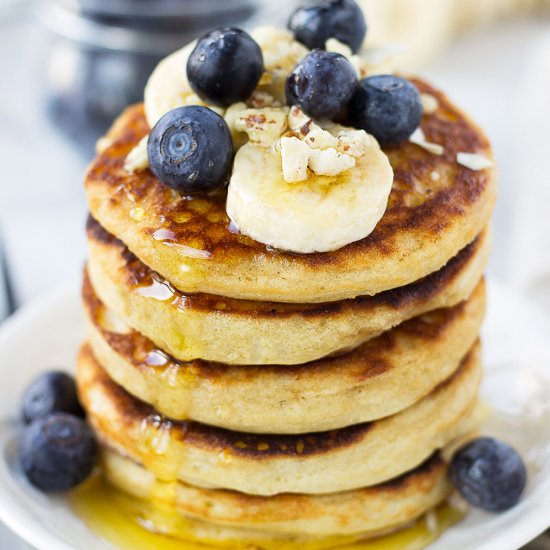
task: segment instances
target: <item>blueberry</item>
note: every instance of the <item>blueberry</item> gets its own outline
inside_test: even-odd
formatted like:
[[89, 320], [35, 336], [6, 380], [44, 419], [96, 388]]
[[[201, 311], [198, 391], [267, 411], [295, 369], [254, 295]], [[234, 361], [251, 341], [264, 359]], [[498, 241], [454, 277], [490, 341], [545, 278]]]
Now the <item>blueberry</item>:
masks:
[[24, 473], [32, 485], [45, 492], [57, 492], [66, 491], [75, 487], [89, 477], [97, 461], [98, 452], [97, 443], [91, 430], [84, 420], [64, 413], [55, 413], [43, 419], [36, 420], [25, 429], [21, 438], [19, 452], [21, 466]]
[[457, 452], [453, 459], [450, 469], [450, 475], [453, 484], [467, 501], [474, 506], [493, 512], [499, 512], [507, 510], [517, 503], [525, 487], [527, 475], [525, 466], [519, 454], [510, 446], [492, 438], [479, 438], [468, 444]]
[[420, 125], [423, 111], [420, 95], [416, 87], [406, 79], [390, 75], [376, 75], [361, 80], [358, 85], [350, 103], [348, 112], [351, 122], [355, 127], [360, 128], [375, 136], [382, 145], [395, 145], [407, 140]]
[[185, 194], [193, 194], [215, 190], [223, 185], [232, 162], [233, 146], [229, 129], [223, 118], [208, 108], [200, 106], [187, 106], [174, 109], [163, 116], [152, 129], [148, 141], [148, 155], [151, 171], [165, 184]]
[[259, 46], [250, 35], [240, 29], [232, 28], [220, 28], [206, 34], [198, 40], [197, 44], [189, 57], [187, 65], [187, 77], [192, 88], [203, 100], [214, 105], [227, 106], [233, 103], [246, 100], [251, 94], [257, 85], [264, 71], [263, 56]]
[[326, 0], [298, 8], [291, 16], [288, 23], [289, 29], [293, 32], [296, 39], [311, 49], [319, 48], [324, 49], [328, 38], [335, 38], [341, 42], [347, 44], [355, 54], [360, 48], [364, 40], [367, 28], [363, 12], [354, 0]]
[[357, 83], [356, 71], [345, 57], [337, 53], [315, 50], [304, 57], [296, 66], [287, 80], [286, 87], [287, 104], [300, 106], [305, 113], [314, 118], [323, 119], [335, 119], [345, 108], [353, 94]]
[[23, 395], [22, 410], [22, 418], [25, 423], [29, 423], [40, 418], [44, 418], [48, 415], [55, 412], [64, 412], [77, 416], [84, 417], [84, 412], [78, 400], [75, 381], [72, 377], [65, 373], [60, 371], [54, 371], [45, 373], [38, 377], [28, 386]]

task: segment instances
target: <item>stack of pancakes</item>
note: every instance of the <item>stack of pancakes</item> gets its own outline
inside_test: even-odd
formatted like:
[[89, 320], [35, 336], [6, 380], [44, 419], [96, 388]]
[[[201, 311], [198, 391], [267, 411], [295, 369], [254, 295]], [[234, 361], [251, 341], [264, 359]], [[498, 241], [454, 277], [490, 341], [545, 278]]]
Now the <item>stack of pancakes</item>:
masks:
[[441, 93], [419, 80], [414, 83], [437, 100], [438, 110], [423, 117], [422, 128], [427, 140], [444, 146], [440, 156], [409, 142], [386, 150], [396, 175], [386, 213], [370, 237], [333, 252], [299, 255], [269, 248], [238, 233], [226, 217], [224, 193], [186, 198], [162, 184], [148, 170], [130, 175], [123, 168], [126, 155], [149, 130], [140, 105], [128, 109], [112, 127], [89, 171], [85, 182], [91, 214], [87, 227], [90, 253], [82, 290], [89, 331], [79, 358], [78, 381], [80, 395], [103, 449], [103, 469], [110, 483], [170, 515], [170, 521], [156, 528], [202, 540], [324, 540], [327, 546], [337, 540], [372, 536], [403, 526], [443, 501], [450, 493], [444, 450], [477, 429], [479, 421], [478, 389], [481, 377], [479, 331], [485, 308], [484, 272], [491, 240], [487, 225], [496, 196], [493, 170], [473, 170], [457, 163], [457, 153], [475, 151], [491, 159], [490, 147], [483, 133]]

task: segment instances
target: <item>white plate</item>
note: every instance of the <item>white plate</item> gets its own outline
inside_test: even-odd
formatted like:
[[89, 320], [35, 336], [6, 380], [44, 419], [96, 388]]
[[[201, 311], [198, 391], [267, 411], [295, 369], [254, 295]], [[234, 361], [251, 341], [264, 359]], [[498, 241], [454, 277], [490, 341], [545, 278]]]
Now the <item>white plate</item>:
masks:
[[[492, 515], [474, 511], [431, 546], [431, 550], [510, 550], [519, 548], [550, 525], [550, 399], [550, 351], [547, 344], [550, 333], [550, 319], [535, 307], [502, 288], [492, 284], [489, 294], [489, 312], [484, 331], [486, 376], [482, 394], [495, 411], [485, 431], [510, 442], [520, 450], [528, 465], [529, 483], [524, 499], [518, 506], [504, 514]], [[16, 420], [22, 390], [34, 375], [49, 368], [72, 368], [76, 352], [83, 335], [79, 295], [76, 288], [48, 298], [22, 311], [3, 325], [0, 330], [0, 519], [39, 550], [104, 550], [112, 547], [96, 538], [74, 514], [62, 497], [50, 498], [35, 491], [26, 484], [17, 470], [15, 457], [16, 439]]]

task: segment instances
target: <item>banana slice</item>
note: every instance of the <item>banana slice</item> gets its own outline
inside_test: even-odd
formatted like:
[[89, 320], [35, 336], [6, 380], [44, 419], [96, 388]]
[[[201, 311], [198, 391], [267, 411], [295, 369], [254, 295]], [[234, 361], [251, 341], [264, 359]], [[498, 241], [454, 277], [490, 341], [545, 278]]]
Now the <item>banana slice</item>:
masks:
[[[364, 238], [371, 233], [385, 211], [393, 180], [393, 171], [388, 159], [375, 140], [371, 138], [370, 145], [356, 161], [354, 166], [332, 176], [317, 175], [309, 168], [307, 179], [290, 184], [282, 173], [283, 155], [280, 148], [268, 148], [249, 142], [238, 151], [229, 187], [226, 207], [229, 217], [242, 233], [258, 241], [275, 248], [301, 253], [325, 252], [338, 249], [348, 244]], [[307, 152], [304, 148], [305, 142], [295, 138], [296, 156], [289, 156], [292, 166], [300, 164]], [[293, 138], [282, 137], [282, 147], [294, 146], [284, 140]]]
[[186, 71], [187, 61], [197, 42], [194, 41], [165, 58], [159, 63], [151, 75], [146, 85], [144, 93], [144, 103], [145, 113], [148, 124], [152, 128], [161, 117], [169, 111], [180, 106], [193, 105], [207, 106], [223, 117], [224, 109], [207, 104], [198, 97], [192, 89], [188, 81]]

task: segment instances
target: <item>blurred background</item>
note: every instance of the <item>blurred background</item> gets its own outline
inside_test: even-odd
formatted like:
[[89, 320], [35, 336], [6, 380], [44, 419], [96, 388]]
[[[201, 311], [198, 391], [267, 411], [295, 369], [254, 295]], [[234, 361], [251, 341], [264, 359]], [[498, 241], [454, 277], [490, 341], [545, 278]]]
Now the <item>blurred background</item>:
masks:
[[[93, 154], [94, 143], [124, 106], [141, 99], [145, 80], [159, 59], [204, 31], [223, 23], [252, 27], [258, 21], [284, 24], [296, 0], [23, 0], [0, 0], [0, 159], [1, 163], [0, 204], [0, 234], [3, 240], [16, 303], [28, 302], [57, 285], [76, 280], [85, 256], [83, 224], [86, 214], [82, 185], [84, 171]], [[501, 173], [501, 193], [495, 222], [496, 244], [491, 271], [492, 276], [550, 303], [550, 228], [545, 206], [550, 203], [550, 174], [544, 165], [550, 148], [550, 0], [361, 0], [369, 26], [367, 45], [397, 45], [401, 52], [394, 60], [405, 72], [421, 72], [443, 88], [483, 126], [493, 142]]]
[[[92, 157], [95, 142], [125, 105], [141, 100], [145, 80], [159, 59], [214, 26], [234, 24], [248, 28], [260, 21], [283, 25], [297, 1], [285, 0], [0, 0], [0, 248], [0, 290], [4, 279], [11, 280], [9, 300], [0, 303], [0, 320], [6, 311], [35, 299], [57, 285], [72, 284], [80, 274], [86, 256], [83, 227], [87, 215], [82, 186], [85, 167]], [[550, 307], [550, 160], [550, 0], [361, 0], [369, 26], [367, 45], [396, 45], [401, 53], [394, 61], [405, 72], [419, 72], [435, 82], [483, 126], [493, 143], [500, 170], [501, 192], [495, 220], [495, 250], [490, 270], [491, 276]], [[0, 548], [28, 548], [5, 534], [0, 534]]]

